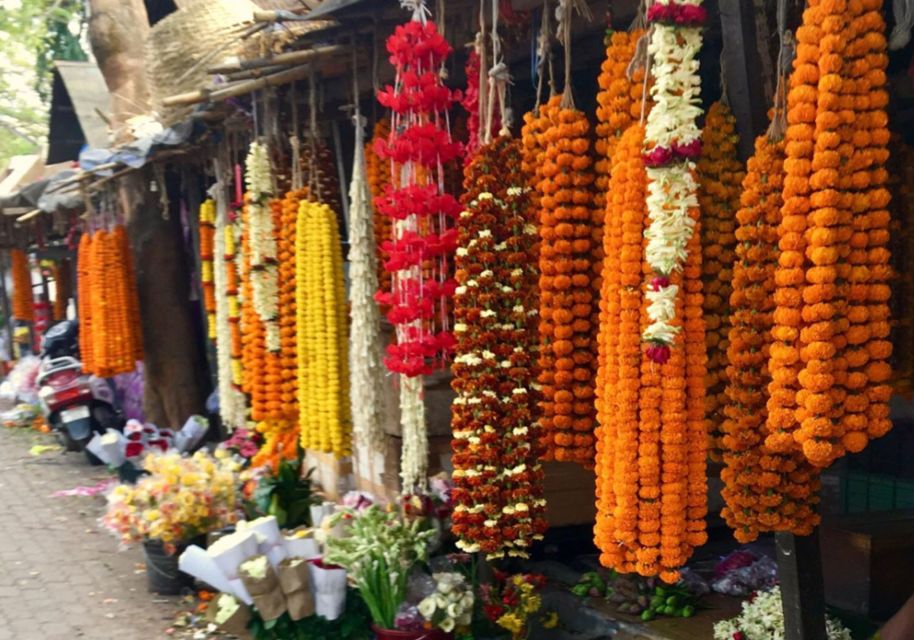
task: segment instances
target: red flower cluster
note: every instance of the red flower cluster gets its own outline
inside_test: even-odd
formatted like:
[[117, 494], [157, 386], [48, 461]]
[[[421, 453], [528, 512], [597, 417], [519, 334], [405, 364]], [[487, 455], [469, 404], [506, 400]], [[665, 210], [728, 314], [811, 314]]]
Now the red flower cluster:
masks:
[[671, 147], [658, 146], [643, 155], [644, 164], [648, 167], [661, 167], [676, 162], [696, 159], [701, 155], [702, 145], [701, 139], [697, 138], [688, 143], [682, 144], [674, 142]]
[[458, 288], [455, 297], [456, 339], [453, 388], [458, 393], [452, 407], [454, 501], [453, 532], [459, 537], [458, 547], [468, 552], [485, 551], [490, 557], [525, 556], [527, 547], [545, 531], [542, 471], [539, 463], [541, 440], [535, 385], [537, 374], [537, 238], [530, 199], [520, 167], [520, 148], [518, 142], [504, 135], [482, 148], [466, 170], [466, 211], [458, 218], [459, 246], [456, 259]]
[[428, 374], [440, 367], [449, 355], [454, 339], [448, 331], [447, 299], [453, 295], [454, 283], [448, 279], [449, 257], [456, 245], [456, 232], [448, 229], [448, 221], [460, 211], [455, 199], [443, 193], [443, 166], [461, 156], [462, 144], [454, 142], [445, 125], [447, 109], [460, 96], [444, 87], [439, 70], [452, 50], [434, 24], [415, 20], [398, 27], [386, 43], [391, 62], [396, 68], [396, 82], [379, 93], [378, 99], [392, 110], [392, 126], [388, 139], [375, 139], [375, 151], [382, 159], [400, 167], [382, 196], [375, 199], [376, 208], [393, 221], [392, 239], [381, 244], [386, 256], [385, 269], [392, 274], [391, 290], [378, 292], [377, 300], [389, 308], [388, 318], [397, 329], [397, 344], [388, 347], [385, 365], [392, 371], [409, 376]]
[[679, 26], [695, 26], [703, 24], [707, 17], [707, 12], [704, 7], [695, 5], [679, 4], [671, 2], [667, 4], [662, 4], [658, 3], [651, 6], [647, 12], [647, 20], [650, 22], [659, 22], [671, 24]]

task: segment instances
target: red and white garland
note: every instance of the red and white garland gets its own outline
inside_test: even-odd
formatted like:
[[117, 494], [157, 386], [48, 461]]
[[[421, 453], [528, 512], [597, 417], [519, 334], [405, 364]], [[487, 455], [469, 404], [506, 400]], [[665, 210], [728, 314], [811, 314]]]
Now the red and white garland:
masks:
[[269, 351], [275, 352], [280, 350], [280, 336], [278, 320], [279, 287], [277, 272], [277, 246], [271, 210], [269, 204], [273, 189], [268, 148], [262, 143], [256, 141], [251, 144], [246, 163], [246, 179], [247, 189], [250, 195], [248, 231], [251, 249], [250, 262], [254, 309], [264, 325], [266, 345]]
[[653, 83], [651, 89], [654, 105], [647, 118], [644, 156], [648, 177], [647, 207], [651, 223], [645, 234], [648, 241], [644, 255], [654, 274], [648, 285], [647, 296], [650, 302], [647, 311], [650, 323], [643, 335], [649, 358], [663, 364], [669, 359], [671, 346], [679, 329], [674, 322], [679, 287], [671, 283], [670, 275], [681, 270], [687, 255], [686, 247], [695, 229], [695, 222], [688, 212], [698, 206], [694, 161], [701, 151], [701, 132], [695, 121], [701, 114], [699, 64], [697, 56], [702, 44], [701, 25], [706, 15], [701, 0], [680, 0], [676, 2], [658, 2], [649, 9], [647, 16], [653, 25], [648, 50], [652, 59]]
[[393, 239], [382, 244], [387, 259], [385, 269], [393, 275], [390, 292], [379, 291], [376, 297], [389, 311], [387, 317], [396, 329], [396, 344], [388, 346], [385, 363], [389, 370], [402, 374], [400, 400], [402, 429], [404, 440], [401, 470], [404, 491], [422, 490], [426, 484], [427, 446], [422, 377], [443, 366], [453, 348], [454, 338], [448, 327], [448, 301], [453, 295], [456, 283], [450, 276], [450, 258], [456, 247], [456, 231], [449, 228], [449, 221], [460, 213], [461, 207], [454, 197], [444, 192], [444, 166], [458, 158], [462, 151], [461, 145], [453, 141], [447, 126], [449, 108], [458, 97], [442, 83], [442, 67], [452, 50], [433, 22], [427, 21], [427, 11], [421, 1], [407, 3], [413, 10], [413, 20], [396, 28], [386, 43], [390, 58], [396, 69], [396, 82], [378, 93], [379, 102], [393, 112], [390, 138], [376, 141], [376, 153], [399, 168], [384, 195], [376, 200], [375, 207], [394, 221]]

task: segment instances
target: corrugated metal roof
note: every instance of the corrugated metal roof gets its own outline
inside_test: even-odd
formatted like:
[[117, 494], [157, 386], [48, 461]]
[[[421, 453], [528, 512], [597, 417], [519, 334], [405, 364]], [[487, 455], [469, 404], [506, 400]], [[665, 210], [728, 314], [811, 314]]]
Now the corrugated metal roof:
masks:
[[108, 146], [108, 126], [100, 114], [110, 114], [110, 103], [108, 89], [102, 74], [95, 62], [55, 61], [55, 68], [60, 73], [68, 92], [87, 142], [90, 146], [97, 147]]

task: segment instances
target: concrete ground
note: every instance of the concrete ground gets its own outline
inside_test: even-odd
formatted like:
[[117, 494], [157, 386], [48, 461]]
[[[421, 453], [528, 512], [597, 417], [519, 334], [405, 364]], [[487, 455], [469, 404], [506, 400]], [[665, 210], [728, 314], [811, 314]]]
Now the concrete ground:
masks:
[[47, 453], [40, 456], [29, 455], [34, 444], [50, 444], [50, 438], [29, 430], [0, 429], [0, 640], [150, 640], [171, 637], [164, 632], [174, 621], [177, 600], [147, 593], [142, 550], [138, 548], [118, 552], [118, 541], [96, 523], [104, 508], [104, 497], [51, 497], [55, 491], [93, 485], [110, 477], [103, 468], [91, 467], [82, 454]]

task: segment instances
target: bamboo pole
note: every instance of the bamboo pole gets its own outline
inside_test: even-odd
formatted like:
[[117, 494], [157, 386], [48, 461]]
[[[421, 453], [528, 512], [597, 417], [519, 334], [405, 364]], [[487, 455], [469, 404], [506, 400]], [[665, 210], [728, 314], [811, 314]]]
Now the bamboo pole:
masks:
[[258, 68], [282, 65], [302, 64], [315, 58], [343, 52], [345, 48], [341, 45], [330, 45], [311, 49], [282, 53], [274, 56], [240, 61], [236, 63], [218, 65], [207, 69], [207, 73], [222, 75]]
[[310, 65], [302, 65], [265, 77], [240, 82], [227, 87], [213, 90], [204, 89], [168, 97], [162, 101], [163, 107], [187, 106], [207, 102], [219, 101], [248, 94], [258, 90], [273, 86], [283, 85], [307, 76], [311, 71]]

